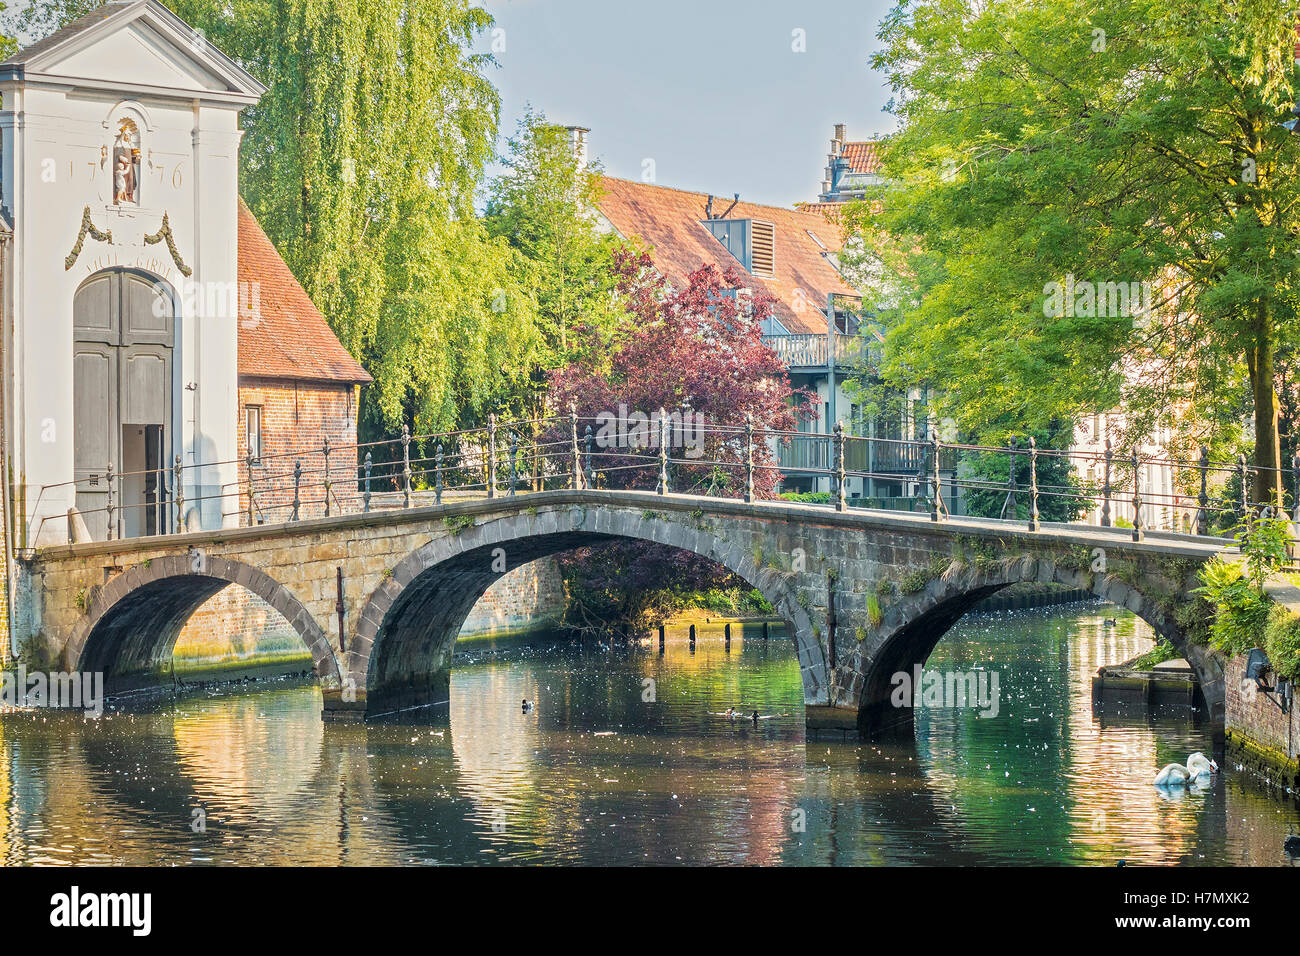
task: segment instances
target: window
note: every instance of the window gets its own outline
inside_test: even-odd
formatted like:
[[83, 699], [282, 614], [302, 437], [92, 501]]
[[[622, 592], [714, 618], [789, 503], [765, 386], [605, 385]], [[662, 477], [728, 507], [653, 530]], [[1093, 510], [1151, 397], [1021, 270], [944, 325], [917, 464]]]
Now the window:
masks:
[[263, 452], [262, 413], [262, 406], [248, 405], [246, 409], [246, 425], [247, 453], [250, 461], [260, 462]]

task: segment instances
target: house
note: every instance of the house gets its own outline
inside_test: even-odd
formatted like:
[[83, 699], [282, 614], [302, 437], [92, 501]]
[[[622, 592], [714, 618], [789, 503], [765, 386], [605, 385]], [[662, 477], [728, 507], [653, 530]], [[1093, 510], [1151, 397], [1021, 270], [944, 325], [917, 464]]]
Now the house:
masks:
[[[748, 274], [754, 290], [763, 290], [775, 299], [774, 314], [765, 324], [764, 338], [788, 367], [793, 384], [815, 393], [815, 417], [799, 426], [802, 432], [827, 434], [840, 422], [848, 435], [865, 436], [898, 431], [860, 415], [856, 397], [843, 386], [851, 367], [870, 360], [879, 338], [868, 319], [860, 314], [860, 300], [841, 270], [838, 256], [843, 244], [842, 230], [834, 221], [814, 212], [779, 207], [607, 176], [597, 215], [603, 226], [626, 238], [637, 237], [649, 248], [656, 267], [673, 285], [684, 286], [690, 273], [707, 264], [723, 269], [738, 265]], [[882, 479], [849, 479], [848, 496], [901, 499], [916, 495], [918, 462], [896, 454], [885, 460], [885, 444], [851, 443], [845, 455], [848, 469], [878, 473]], [[830, 491], [833, 461], [828, 441], [811, 438], [780, 445], [777, 454], [783, 470], [783, 491]]]
[[[11, 576], [15, 551], [59, 542], [238, 526], [292, 506], [292, 457], [320, 475], [319, 447], [355, 445], [359, 388], [371, 379], [337, 340], [238, 195], [240, 112], [258, 101], [266, 88], [156, 0], [122, 0], [102, 6], [0, 64], [0, 281], [0, 449], [7, 478], [3, 485], [6, 580]], [[356, 483], [355, 449], [332, 457], [330, 475]], [[308, 514], [322, 509], [320, 478], [304, 497]], [[255, 502], [239, 492], [251, 478]]]
[[847, 141], [847, 124], [835, 124], [822, 186], [817, 202], [821, 204], [844, 203], [863, 199], [868, 189], [883, 182], [880, 172], [879, 140]]

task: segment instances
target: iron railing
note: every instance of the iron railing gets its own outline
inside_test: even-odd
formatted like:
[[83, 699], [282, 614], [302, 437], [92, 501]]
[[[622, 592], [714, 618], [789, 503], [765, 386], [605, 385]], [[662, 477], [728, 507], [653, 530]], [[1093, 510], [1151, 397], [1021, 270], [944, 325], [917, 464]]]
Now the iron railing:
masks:
[[[122, 473], [107, 464], [101, 476], [106, 503], [79, 516], [101, 515], [108, 539], [122, 535], [122, 516], [134, 509], [168, 508], [167, 534], [187, 530], [187, 516], [196, 508], [250, 525], [445, 503], [470, 497], [500, 497], [558, 488], [642, 490], [752, 500], [774, 496], [783, 476], [791, 471], [827, 479], [830, 506], [840, 510], [866, 503], [849, 495], [854, 479], [897, 481], [902, 474], [917, 488], [916, 506], [942, 522], [956, 497], [996, 501], [995, 516], [1022, 521], [1036, 531], [1046, 502], [1064, 502], [1052, 510], [1069, 521], [1124, 524], [1138, 541], [1149, 528], [1206, 536], [1276, 507], [1250, 499], [1258, 468], [1241, 457], [1235, 462], [1211, 462], [1204, 448], [1196, 460], [1113, 452], [1039, 449], [1032, 439], [1002, 447], [940, 441], [933, 427], [927, 440], [848, 436], [838, 424], [830, 434], [764, 428], [752, 423], [710, 423], [692, 411], [643, 415], [612, 428], [612, 415], [582, 416], [572, 409], [569, 414], [502, 423], [491, 416], [487, 426], [435, 434], [411, 435], [366, 443], [332, 444], [329, 440], [258, 458], [184, 465], [178, 456], [169, 469]], [[158, 491], [153, 500], [129, 501], [123, 498], [124, 482], [147, 477]], [[1279, 475], [1291, 504], [1300, 499], [1300, 456]], [[1143, 472], [1148, 465], [1168, 470], [1170, 491], [1144, 487]], [[1063, 469], [1043, 467], [1051, 460], [1068, 460], [1070, 474], [1083, 474], [1090, 465], [1100, 481], [1061, 480]], [[232, 485], [205, 486], [204, 475], [234, 465], [240, 476]], [[48, 521], [66, 520], [72, 540], [72, 516], [44, 514], [28, 540], [40, 542]], [[65, 482], [42, 487], [35, 500], [38, 513], [42, 502], [81, 483]], [[1289, 518], [1300, 523], [1300, 507]]]

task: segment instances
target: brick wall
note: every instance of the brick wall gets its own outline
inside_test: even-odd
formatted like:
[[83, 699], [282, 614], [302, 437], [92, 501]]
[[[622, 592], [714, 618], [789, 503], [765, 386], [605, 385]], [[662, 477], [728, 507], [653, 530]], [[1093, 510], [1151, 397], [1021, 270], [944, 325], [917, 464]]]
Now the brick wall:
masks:
[[[1300, 716], [1294, 707], [1289, 714], [1282, 714], [1275, 698], [1255, 689], [1252, 681], [1248, 687], [1243, 687], [1247, 657], [1243, 654], [1229, 661], [1225, 669], [1225, 728], [1230, 734], [1234, 732], [1243, 734], [1255, 743], [1279, 752], [1294, 761], [1300, 754]], [[1265, 680], [1271, 685], [1275, 679], [1275, 675], [1269, 674]]]
[[[241, 493], [239, 504], [242, 524], [287, 520], [293, 509], [295, 464], [301, 460], [300, 518], [324, 515], [326, 465], [322, 450], [325, 438], [339, 451], [330, 453], [328, 470], [335, 514], [340, 500], [355, 497], [357, 490], [356, 416], [357, 412], [357, 388], [350, 384], [282, 381], [241, 377], [239, 389], [238, 442], [241, 462], [239, 472], [241, 490], [252, 486], [252, 523], [249, 519], [249, 497]], [[262, 408], [262, 460], [248, 464], [247, 408], [251, 405]]]
[[489, 588], [473, 609], [461, 629], [461, 637], [487, 633], [533, 630], [557, 623], [566, 608], [566, 596], [557, 559], [552, 557], [539, 559], [509, 572]]

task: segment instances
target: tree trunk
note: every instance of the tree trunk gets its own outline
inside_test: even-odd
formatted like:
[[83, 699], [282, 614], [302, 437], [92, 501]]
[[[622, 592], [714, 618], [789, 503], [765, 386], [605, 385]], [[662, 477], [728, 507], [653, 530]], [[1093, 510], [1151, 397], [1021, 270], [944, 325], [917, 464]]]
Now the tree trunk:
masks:
[[1255, 427], [1255, 461], [1256, 471], [1253, 486], [1252, 504], [1270, 504], [1282, 509], [1281, 450], [1279, 427], [1279, 403], [1275, 387], [1275, 350], [1267, 306], [1261, 303], [1257, 308], [1257, 322], [1254, 341], [1247, 356], [1253, 394]]

